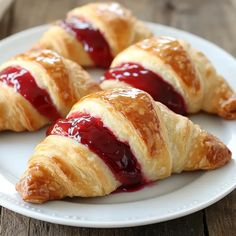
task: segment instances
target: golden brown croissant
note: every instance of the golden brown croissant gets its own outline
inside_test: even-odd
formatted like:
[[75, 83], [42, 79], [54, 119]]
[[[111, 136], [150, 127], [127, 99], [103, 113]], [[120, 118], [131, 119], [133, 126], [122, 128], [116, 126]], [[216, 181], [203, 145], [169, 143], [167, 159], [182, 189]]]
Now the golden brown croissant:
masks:
[[201, 110], [211, 113], [217, 114], [227, 119], [236, 119], [236, 95], [227, 83], [216, 71], [213, 66], [204, 54], [194, 49], [186, 42], [172, 38], [163, 36], [144, 40], [130, 47], [118, 55], [112, 63], [111, 68], [105, 75], [105, 80], [101, 86], [104, 89], [117, 87], [132, 86], [143, 90], [151, 94], [154, 99], [163, 103], [176, 112], [182, 114], [195, 113]]
[[68, 13], [66, 19], [52, 26], [43, 36], [36, 47], [41, 47], [51, 49], [56, 51], [65, 57], [70, 59], [78, 63], [83, 66], [88, 66], [109, 67], [110, 64], [114, 56], [127, 47], [134, 43], [151, 36], [152, 34], [148, 28], [140, 21], [135, 18], [128, 9], [125, 8], [118, 3], [112, 2], [114, 3], [91, 3], [74, 9]]
[[231, 153], [223, 143], [213, 136], [202, 130], [187, 118], [176, 114], [160, 103], [156, 102], [145, 92], [132, 88], [110, 90], [94, 93], [83, 98], [77, 103], [73, 107], [66, 119], [59, 120], [50, 129], [46, 138], [36, 148], [28, 164], [28, 168], [15, 187], [25, 201], [36, 203], [40, 203], [50, 200], [76, 196], [86, 197], [103, 196], [112, 192], [118, 188], [129, 188], [137, 187], [156, 180], [168, 177], [173, 173], [203, 169], [213, 169], [222, 166], [231, 159]]
[[80, 66], [73, 62], [60, 56], [55, 52], [48, 50], [41, 50], [39, 51], [32, 51], [19, 55], [0, 66], [0, 131], [5, 130], [23, 131], [26, 130], [31, 131], [36, 130], [47, 124], [61, 117], [65, 117], [73, 105], [79, 98], [92, 92], [101, 90], [98, 84], [91, 79], [87, 72], [83, 70]]

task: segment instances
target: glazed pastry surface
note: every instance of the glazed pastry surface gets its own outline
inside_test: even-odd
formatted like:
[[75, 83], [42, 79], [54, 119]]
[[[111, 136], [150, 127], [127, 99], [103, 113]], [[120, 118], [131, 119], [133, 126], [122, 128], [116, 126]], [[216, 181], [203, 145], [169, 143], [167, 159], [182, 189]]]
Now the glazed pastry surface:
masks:
[[50, 123], [61, 117], [65, 117], [73, 105], [80, 98], [90, 93], [95, 92], [100, 90], [99, 85], [91, 79], [88, 73], [75, 63], [69, 60], [64, 58], [55, 52], [48, 50], [33, 50], [17, 56], [0, 66], [0, 131], [5, 130], [22, 131], [26, 130], [31, 131], [37, 130], [45, 125]]
[[155, 100], [162, 102], [175, 112], [182, 114], [196, 113], [201, 110], [218, 115], [226, 119], [236, 119], [236, 97], [235, 93], [224, 79], [223, 77], [219, 75], [211, 63], [202, 52], [198, 51], [185, 41], [169, 37], [163, 36], [161, 37], [156, 37], [144, 40], [128, 48], [115, 57], [112, 63], [110, 70], [105, 73], [105, 79], [101, 85], [103, 89], [131, 86], [141, 89], [151, 94]]
[[112, 2], [110, 3], [91, 3], [74, 9], [69, 12], [65, 20], [58, 22], [47, 31], [40, 40], [36, 47], [52, 49], [56, 51], [65, 57], [74, 61], [83, 66], [94, 66], [107, 68], [111, 63], [114, 56], [132, 44], [149, 37], [153, 35], [151, 32], [144, 24], [144, 23], [135, 18], [130, 11], [118, 3]]
[[179, 173], [183, 171], [206, 170], [218, 168], [226, 164], [231, 158], [231, 152], [220, 140], [205, 131], [201, 130], [199, 126], [194, 124], [187, 118], [176, 114], [160, 103], [155, 101], [145, 92], [132, 88], [124, 88], [104, 91], [88, 95], [75, 104], [65, 119], [58, 120], [48, 131], [47, 136], [36, 148], [28, 163], [27, 169], [15, 187], [25, 201], [36, 203], [40, 203], [50, 200], [76, 196], [85, 197], [104, 196], [118, 189], [132, 189], [169, 176], [173, 173]]

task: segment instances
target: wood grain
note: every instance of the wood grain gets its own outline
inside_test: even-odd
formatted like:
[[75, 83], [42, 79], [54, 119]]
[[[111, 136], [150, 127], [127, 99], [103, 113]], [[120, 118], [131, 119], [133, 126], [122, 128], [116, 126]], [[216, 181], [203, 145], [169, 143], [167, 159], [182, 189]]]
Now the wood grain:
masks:
[[226, 235], [236, 235], [236, 191], [233, 191], [235, 192], [231, 194], [215, 204], [205, 210], [206, 217], [206, 221], [208, 229], [209, 235], [219, 236]]
[[8, 236], [19, 235], [28, 235], [30, 218], [23, 216], [8, 210], [4, 208], [2, 208], [1, 218], [0, 231], [0, 235]]
[[[57, 236], [64, 235], [117, 235], [115, 236], [124, 235], [158, 235], [165, 236], [174, 235], [181, 236], [194, 235], [219, 236], [223, 235], [232, 236], [236, 235], [236, 190], [224, 199], [206, 209], [182, 218], [162, 223], [139, 227], [119, 229], [97, 229], [81, 228], [65, 226], [48, 223], [22, 216], [2, 207], [0, 213], [1, 218], [0, 227], [0, 235], [6, 236], [43, 235], [53, 235]], [[151, 21], [179, 28], [191, 32], [207, 39], [217, 44], [236, 57], [236, 29], [235, 25], [236, 19], [236, 0], [157, 0], [128, 0], [120, 0], [120, 2], [132, 10], [135, 15], [144, 20]], [[17, 0], [15, 5], [7, 12], [4, 18], [0, 23], [0, 38], [23, 30], [31, 27], [47, 23], [63, 17], [68, 10], [78, 5], [84, 4], [91, 1], [83, 0], [78, 1], [72, 0]], [[202, 190], [199, 189], [199, 195]]]
[[0, 39], [5, 37], [9, 35], [10, 33], [11, 35], [11, 30], [10, 30], [12, 27], [13, 20], [13, 16], [14, 4], [13, 4], [9, 6], [5, 12], [2, 18], [0, 18]]

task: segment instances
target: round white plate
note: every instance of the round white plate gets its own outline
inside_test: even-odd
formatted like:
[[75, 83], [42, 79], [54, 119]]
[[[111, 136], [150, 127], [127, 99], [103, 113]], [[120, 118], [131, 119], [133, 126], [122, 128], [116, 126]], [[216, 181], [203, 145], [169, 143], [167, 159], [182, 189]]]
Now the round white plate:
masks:
[[[0, 204], [5, 207], [24, 215], [49, 222], [75, 226], [94, 227], [121, 227], [141, 225], [159, 222], [183, 216], [192, 213], [210, 205], [219, 200], [232, 191], [236, 185], [236, 121], [226, 121], [220, 118], [203, 114], [191, 116], [193, 121], [201, 125], [201, 127], [209, 131], [219, 137], [231, 150], [233, 154], [233, 160], [227, 165], [217, 170], [206, 172], [183, 173], [157, 182], [153, 185], [136, 192], [111, 194], [105, 197], [84, 199], [80, 198], [68, 199], [61, 201], [54, 201], [40, 205], [30, 204], [23, 202], [15, 190], [14, 186], [25, 169], [28, 157], [31, 155], [36, 144], [44, 137], [45, 129], [31, 133], [22, 133], [4, 132], [0, 134]], [[168, 35], [188, 40], [192, 45], [201, 50], [210, 58], [218, 70], [236, 90], [236, 83], [234, 82], [236, 77], [236, 63], [234, 58], [215, 45], [205, 40], [191, 34], [175, 29], [157, 24], [149, 23], [150, 27], [154, 31], [156, 35]], [[30, 48], [49, 26], [41, 26], [24, 31], [1, 41], [0, 44], [0, 64], [14, 55]], [[95, 78], [103, 72], [93, 69], [92, 73]]]

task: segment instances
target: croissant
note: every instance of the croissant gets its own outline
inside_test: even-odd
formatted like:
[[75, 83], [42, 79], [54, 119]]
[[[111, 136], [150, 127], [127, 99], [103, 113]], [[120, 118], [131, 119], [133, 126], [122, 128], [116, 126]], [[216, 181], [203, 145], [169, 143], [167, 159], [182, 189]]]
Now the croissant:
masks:
[[218, 75], [214, 67], [204, 54], [191, 47], [187, 42], [169, 37], [161, 36], [163, 37], [155, 37], [144, 40], [130, 47], [119, 54], [112, 62], [111, 69], [106, 72], [101, 87], [105, 89], [118, 87], [131, 86], [141, 89], [149, 93], [154, 99], [163, 103], [176, 112], [183, 115], [199, 112], [201, 110], [210, 113], [216, 114], [226, 119], [236, 119], [236, 95], [222, 76]]
[[83, 66], [91, 66], [104, 67], [108, 68], [114, 56], [130, 45], [152, 35], [151, 31], [146, 27], [144, 23], [136, 19], [129, 10], [125, 8], [118, 3], [112, 2], [114, 3], [91, 3], [71, 10], [67, 15], [66, 19], [58, 22], [49, 29], [42, 37], [35, 47], [51, 49], [56, 51], [65, 57], [74, 61]]
[[38, 51], [30, 51], [17, 56], [9, 61], [0, 66], [0, 131], [6, 130], [21, 131], [27, 130], [32, 131], [36, 130], [47, 124], [61, 117], [65, 117], [68, 113], [73, 105], [80, 98], [89, 93], [101, 90], [98, 84], [91, 79], [87, 72], [82, 69], [79, 65], [67, 59], [65, 59], [55, 52], [48, 50], [42, 50]]
[[227, 147], [215, 137], [200, 129], [198, 125], [194, 125], [188, 118], [175, 114], [162, 104], [154, 101], [146, 92], [133, 88], [124, 88], [104, 91], [88, 95], [75, 104], [67, 117], [56, 122], [48, 131], [48, 135], [36, 148], [28, 163], [28, 168], [15, 187], [25, 201], [36, 203], [40, 203], [50, 200], [76, 196], [85, 197], [104, 196], [118, 189], [130, 189], [139, 187], [156, 180], [165, 178], [174, 173], [179, 173], [183, 171], [204, 170], [217, 168], [227, 163], [231, 158], [231, 153]]

